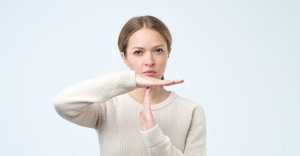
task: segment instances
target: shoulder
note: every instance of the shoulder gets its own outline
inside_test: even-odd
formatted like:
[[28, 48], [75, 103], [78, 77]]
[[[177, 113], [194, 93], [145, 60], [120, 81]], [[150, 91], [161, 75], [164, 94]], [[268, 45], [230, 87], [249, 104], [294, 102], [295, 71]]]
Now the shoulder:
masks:
[[183, 97], [172, 91], [171, 91], [173, 95], [174, 93], [175, 98], [174, 103], [175, 103], [181, 107], [186, 110], [186, 109], [190, 111], [199, 113], [204, 115], [204, 110], [203, 106], [199, 103], [185, 97]]

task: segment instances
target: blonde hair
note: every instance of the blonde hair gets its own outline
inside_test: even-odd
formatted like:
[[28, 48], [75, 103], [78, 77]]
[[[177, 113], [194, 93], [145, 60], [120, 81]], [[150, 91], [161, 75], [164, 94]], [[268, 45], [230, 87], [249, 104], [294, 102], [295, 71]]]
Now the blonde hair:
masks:
[[119, 35], [118, 44], [118, 45], [120, 52], [124, 52], [125, 57], [126, 57], [128, 44], [129, 39], [133, 33], [143, 28], [148, 28], [154, 30], [158, 32], [162, 35], [165, 40], [167, 44], [168, 51], [170, 52], [171, 49], [172, 39], [171, 35], [168, 28], [167, 27], [162, 21], [157, 18], [152, 16], [147, 15], [145, 16], [140, 16], [134, 17], [127, 21], [127, 22], [123, 27]]

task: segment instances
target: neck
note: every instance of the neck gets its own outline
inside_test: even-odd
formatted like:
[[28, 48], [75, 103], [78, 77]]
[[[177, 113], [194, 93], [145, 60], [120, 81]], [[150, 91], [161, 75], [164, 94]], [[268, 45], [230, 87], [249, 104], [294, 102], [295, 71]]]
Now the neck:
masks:
[[[170, 92], [169, 92], [164, 88], [160, 86], [156, 86], [158, 87], [151, 87], [149, 94], [150, 98], [150, 105], [153, 105], [161, 102], [167, 98], [169, 96]], [[146, 88], [138, 88], [134, 90], [130, 92], [129, 91], [129, 95], [139, 103], [142, 104], [144, 103], [144, 99], [146, 90]]]

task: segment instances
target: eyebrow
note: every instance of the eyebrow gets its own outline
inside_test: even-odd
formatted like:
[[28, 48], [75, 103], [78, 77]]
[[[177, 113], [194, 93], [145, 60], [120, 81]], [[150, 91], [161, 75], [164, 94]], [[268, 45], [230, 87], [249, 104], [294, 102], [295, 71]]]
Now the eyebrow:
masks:
[[[137, 47], [130, 48], [133, 49], [145, 49], [142, 47], [137, 46]], [[155, 48], [160, 47], [165, 45], [161, 44], [159, 45], [157, 45], [152, 48]]]

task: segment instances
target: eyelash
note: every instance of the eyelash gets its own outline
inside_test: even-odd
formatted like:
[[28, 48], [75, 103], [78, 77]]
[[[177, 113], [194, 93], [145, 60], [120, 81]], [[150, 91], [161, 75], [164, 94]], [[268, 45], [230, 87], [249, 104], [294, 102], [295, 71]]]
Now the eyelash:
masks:
[[141, 52], [143, 51], [140, 50], [136, 50], [138, 51], [134, 51], [134, 55], [140, 55], [136, 53]]
[[[143, 51], [140, 50], [136, 50], [138, 51], [134, 51], [134, 55], [141, 55], [139, 54]], [[163, 52], [163, 49], [159, 48], [159, 49], [154, 50], [159, 53]], [[158, 50], [159, 50], [159, 51], [158, 52]]]
[[159, 53], [163, 52], [163, 49], [159, 48], [160, 49], [155, 49], [157, 50], [155, 51], [160, 50]]

